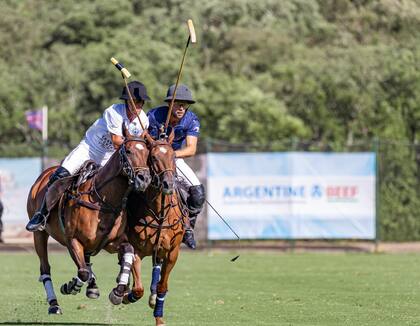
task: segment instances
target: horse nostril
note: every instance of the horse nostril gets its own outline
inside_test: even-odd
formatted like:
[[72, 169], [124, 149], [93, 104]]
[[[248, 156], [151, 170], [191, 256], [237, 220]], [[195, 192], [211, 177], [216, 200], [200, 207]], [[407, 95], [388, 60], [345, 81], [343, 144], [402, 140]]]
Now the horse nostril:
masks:
[[144, 176], [142, 175], [137, 175], [137, 177], [140, 181], [144, 182], [145, 180]]

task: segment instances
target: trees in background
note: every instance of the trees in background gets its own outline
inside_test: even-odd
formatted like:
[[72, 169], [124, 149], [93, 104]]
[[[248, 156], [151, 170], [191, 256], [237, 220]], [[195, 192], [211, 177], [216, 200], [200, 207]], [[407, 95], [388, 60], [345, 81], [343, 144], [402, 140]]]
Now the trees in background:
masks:
[[381, 236], [385, 239], [420, 239], [419, 198], [420, 157], [418, 148], [420, 121], [419, 93], [420, 85], [420, 6], [416, 1], [342, 0], [292, 0], [288, 1], [266, 0], [209, 0], [204, 3], [191, 0], [146, 1], [142, 0], [100, 1], [5, 0], [0, 2], [0, 134], [2, 155], [35, 155], [40, 136], [27, 128], [24, 116], [26, 110], [47, 105], [50, 109], [50, 154], [61, 158], [79, 141], [87, 127], [111, 104], [117, 99], [123, 85], [120, 76], [108, 60], [114, 55], [128, 67], [133, 76], [146, 84], [153, 100], [149, 107], [161, 104], [168, 86], [175, 81], [187, 35], [185, 20], [193, 18], [199, 42], [188, 51], [182, 82], [191, 86], [198, 101], [194, 108], [201, 117], [203, 138], [216, 138], [234, 143], [273, 144], [272, 149], [285, 149], [274, 145], [284, 139], [296, 139], [307, 144], [306, 149], [321, 149], [320, 144], [328, 145], [329, 150], [344, 151], [359, 143], [369, 144], [362, 149], [371, 151], [374, 138], [379, 140], [381, 216]]

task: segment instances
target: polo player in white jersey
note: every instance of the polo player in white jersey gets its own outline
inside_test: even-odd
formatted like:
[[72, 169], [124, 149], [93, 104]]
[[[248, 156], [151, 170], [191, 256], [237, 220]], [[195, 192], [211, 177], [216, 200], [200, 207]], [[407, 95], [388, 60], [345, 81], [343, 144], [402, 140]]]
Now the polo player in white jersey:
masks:
[[[134, 136], [140, 136], [143, 131], [142, 125], [147, 130], [149, 123], [148, 118], [142, 109], [145, 101], [150, 101], [146, 88], [141, 82], [133, 81], [127, 85], [134, 101], [135, 107], [131, 106], [128, 93], [125, 86], [120, 99], [124, 100], [124, 103], [114, 104], [107, 108], [104, 112], [102, 117], [96, 120], [86, 132], [85, 136], [76, 148], [64, 159], [62, 163], [50, 177], [47, 187], [50, 187], [56, 180], [73, 175], [77, 172], [84, 162], [88, 160], [92, 160], [97, 164], [101, 166], [105, 165], [112, 155], [120, 146], [124, 141], [122, 130], [123, 123], [130, 134]], [[46, 203], [46, 194], [41, 206], [28, 223], [25, 228], [31, 232], [43, 230], [47, 221], [49, 213]], [[140, 115], [141, 123], [138, 119], [137, 115]]]

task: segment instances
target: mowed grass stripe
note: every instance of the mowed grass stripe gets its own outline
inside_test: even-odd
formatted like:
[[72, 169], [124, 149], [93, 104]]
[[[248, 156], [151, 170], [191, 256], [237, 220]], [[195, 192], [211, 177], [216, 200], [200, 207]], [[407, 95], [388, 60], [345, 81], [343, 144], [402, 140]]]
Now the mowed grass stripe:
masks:
[[[234, 253], [204, 252], [189, 253], [184, 249], [171, 275], [168, 294], [165, 305], [165, 319], [168, 325], [390, 325], [420, 325], [420, 254], [329, 254], [323, 253], [287, 254], [244, 252], [235, 263], [229, 262]], [[0, 253], [0, 325], [27, 325], [44, 323], [50, 325], [154, 325], [152, 311], [147, 304], [151, 267], [150, 257], [143, 264], [143, 278], [146, 294], [144, 298], [135, 304], [124, 306], [112, 306], [108, 301], [108, 293], [113, 288], [119, 268], [116, 255], [101, 254], [93, 258], [93, 266], [101, 292], [99, 300], [91, 300], [85, 297], [84, 292], [76, 296], [64, 296], [59, 293], [60, 286], [75, 275], [76, 269], [67, 253], [50, 254], [52, 276], [57, 296], [64, 313], [60, 316], [48, 316], [43, 285], [36, 280], [39, 276], [38, 259], [35, 254]]]

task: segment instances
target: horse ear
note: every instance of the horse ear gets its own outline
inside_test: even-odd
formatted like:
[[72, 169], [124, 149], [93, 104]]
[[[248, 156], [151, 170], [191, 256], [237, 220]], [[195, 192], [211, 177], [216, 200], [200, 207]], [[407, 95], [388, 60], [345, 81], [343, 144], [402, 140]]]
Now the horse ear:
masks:
[[168, 138], [168, 143], [171, 144], [172, 144], [172, 143], [174, 139], [174, 129], [172, 128]]
[[148, 144], [151, 145], [154, 143], [154, 140], [150, 135], [147, 130], [144, 130], [142, 134], [142, 135]]

